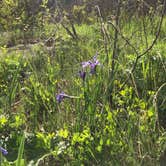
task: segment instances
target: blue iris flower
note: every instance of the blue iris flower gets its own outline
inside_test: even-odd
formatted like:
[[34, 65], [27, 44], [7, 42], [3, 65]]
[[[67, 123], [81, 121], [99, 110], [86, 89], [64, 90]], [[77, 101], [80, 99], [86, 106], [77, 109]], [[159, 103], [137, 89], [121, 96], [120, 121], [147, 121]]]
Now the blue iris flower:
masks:
[[68, 95], [63, 92], [59, 93], [56, 97], [57, 102], [60, 103], [61, 103], [63, 99], [69, 97]]
[[56, 99], [59, 104], [63, 101], [64, 98], [77, 99], [79, 99], [81, 97], [73, 96], [68, 95], [63, 92], [62, 92], [58, 94], [57, 93]]
[[90, 66], [90, 72], [91, 74], [95, 74], [96, 73], [96, 69], [97, 65], [100, 65], [99, 60], [97, 60], [96, 56], [95, 58], [94, 56], [93, 61], [91, 61]]
[[86, 76], [86, 72], [84, 71], [79, 71], [79, 75], [83, 80], [84, 81]]
[[88, 67], [91, 63], [91, 61], [86, 61], [88, 62], [83, 62], [81, 63], [82, 67], [83, 68], [84, 68]]
[[3, 155], [7, 155], [8, 153], [9, 152], [5, 149], [1, 147], [0, 146], [0, 151]]
[[90, 72], [91, 74], [95, 74], [96, 73], [96, 69], [97, 65], [100, 65], [100, 63], [98, 59], [97, 60], [97, 55], [95, 55], [92, 60], [83, 62], [81, 64], [83, 69], [84, 70], [79, 72], [80, 76], [83, 80], [85, 79], [85, 75], [86, 75], [85, 71], [84, 71], [86, 67], [90, 67]]

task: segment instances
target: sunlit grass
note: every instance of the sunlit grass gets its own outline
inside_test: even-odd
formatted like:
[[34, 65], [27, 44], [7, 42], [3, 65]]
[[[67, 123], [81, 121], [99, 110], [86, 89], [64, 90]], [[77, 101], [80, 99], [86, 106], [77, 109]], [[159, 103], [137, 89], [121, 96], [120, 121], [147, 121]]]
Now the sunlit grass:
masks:
[[[59, 163], [62, 165], [122, 165], [143, 165], [147, 164], [157, 165], [161, 154], [165, 148], [165, 131], [157, 125], [158, 118], [154, 101], [154, 96], [156, 92], [165, 80], [165, 45], [163, 37], [161, 36], [154, 48], [146, 55], [139, 62], [133, 76], [122, 90], [120, 90], [123, 82], [128, 75], [133, 64], [136, 54], [129, 48], [120, 37], [116, 72], [113, 78], [110, 76], [111, 66], [104, 61], [105, 57], [104, 46], [99, 24], [91, 25], [75, 25], [79, 38], [78, 40], [74, 41], [68, 36], [64, 30], [60, 29], [57, 33], [60, 38], [53, 47], [54, 53], [47, 49], [47, 46], [38, 44], [29, 49], [18, 51], [12, 51], [8, 52], [8, 48], [2, 47], [0, 54], [0, 89], [0, 145], [5, 146], [9, 153], [7, 156], [0, 156], [6, 165], [14, 161], [19, 165], [22, 163], [50, 163]], [[91, 72], [91, 66], [82, 69], [81, 62], [90, 61], [98, 51], [98, 60], [101, 64], [95, 66], [95, 72]], [[137, 45], [136, 46], [140, 53], [146, 48], [141, 42], [138, 34], [135, 34], [137, 38], [132, 38], [132, 43]], [[160, 93], [159, 104], [159, 109], [165, 110], [164, 104], [164, 88]], [[124, 27], [124, 32], [126, 36], [134, 31], [138, 24], [131, 23], [131, 29]], [[45, 28], [45, 38], [54, 30], [53, 25], [47, 25]], [[114, 82], [113, 97], [113, 105], [110, 106], [109, 96], [110, 88]], [[59, 102], [56, 98], [58, 94], [63, 92], [68, 95]], [[82, 79], [78, 73], [84, 69], [86, 73], [85, 79]], [[111, 59], [113, 43], [109, 43], [109, 58]], [[152, 41], [152, 35], [148, 33], [148, 43]], [[108, 31], [111, 35], [113, 32], [109, 26]]]

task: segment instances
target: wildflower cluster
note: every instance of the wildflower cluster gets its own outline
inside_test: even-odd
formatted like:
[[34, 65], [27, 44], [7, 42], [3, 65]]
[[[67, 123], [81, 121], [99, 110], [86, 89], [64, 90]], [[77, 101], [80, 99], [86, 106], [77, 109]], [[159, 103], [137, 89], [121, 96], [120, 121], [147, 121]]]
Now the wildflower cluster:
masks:
[[[100, 63], [98, 59], [97, 60], [97, 55], [96, 55], [91, 59], [93, 60], [86, 61], [81, 63], [82, 69], [83, 70], [79, 71], [79, 73], [80, 79], [81, 77], [83, 81], [85, 81], [86, 73], [87, 75], [86, 68], [89, 67], [90, 69], [90, 74], [95, 74], [96, 72], [96, 68], [99, 64], [100, 66]], [[74, 96], [70, 96], [64, 93], [65, 92], [60, 92], [62, 93], [57, 94], [56, 99], [58, 103], [61, 103], [62, 102], [64, 98], [78, 98]]]
[[82, 69], [83, 70], [79, 71], [80, 76], [83, 80], [84, 82], [86, 75], [86, 71], [84, 70], [88, 67], [90, 67], [90, 72], [91, 74], [95, 74], [96, 73], [96, 69], [97, 65], [100, 65], [98, 58], [97, 60], [97, 56], [98, 55], [94, 56], [92, 60], [86, 61], [81, 63], [82, 67]]

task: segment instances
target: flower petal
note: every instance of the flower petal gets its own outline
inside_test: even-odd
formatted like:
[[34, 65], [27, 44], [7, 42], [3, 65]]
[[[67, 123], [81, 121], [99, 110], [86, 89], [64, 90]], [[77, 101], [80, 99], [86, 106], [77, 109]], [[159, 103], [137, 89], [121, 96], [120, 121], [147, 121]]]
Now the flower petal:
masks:
[[0, 146], [0, 151], [1, 151], [3, 155], [7, 155], [8, 153], [9, 152], [5, 149], [1, 147]]

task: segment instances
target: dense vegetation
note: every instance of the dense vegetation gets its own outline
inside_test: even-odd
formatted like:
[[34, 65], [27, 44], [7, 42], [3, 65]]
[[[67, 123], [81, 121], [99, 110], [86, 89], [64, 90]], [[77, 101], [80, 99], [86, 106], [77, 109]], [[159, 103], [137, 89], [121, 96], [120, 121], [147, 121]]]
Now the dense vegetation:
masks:
[[131, 0], [103, 1], [98, 0], [92, 1], [57, 1], [53, 5], [53, 1], [11, 0], [2, 0], [0, 4], [0, 162], [2, 166], [17, 165], [15, 166], [34, 165], [44, 166], [65, 165], [147, 165], [151, 166], [164, 165], [166, 161], [166, 91], [166, 26], [165, 7], [166, 1], [138, 1], [136, 5]]

